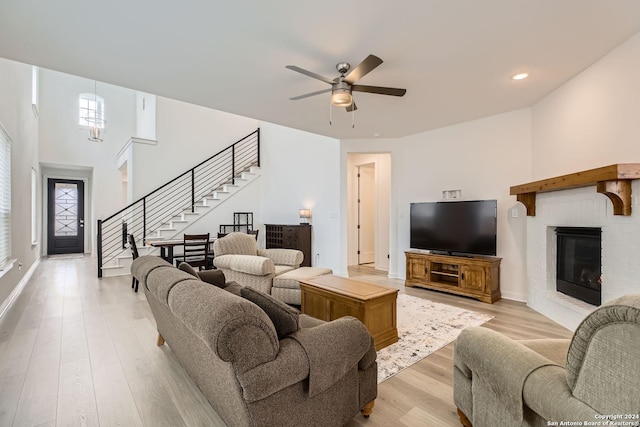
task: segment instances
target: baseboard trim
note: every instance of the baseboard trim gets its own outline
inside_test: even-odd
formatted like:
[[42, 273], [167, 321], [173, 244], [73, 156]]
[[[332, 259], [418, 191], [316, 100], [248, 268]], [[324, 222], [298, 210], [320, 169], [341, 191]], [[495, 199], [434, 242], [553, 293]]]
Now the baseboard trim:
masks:
[[0, 306], [0, 320], [6, 312], [10, 307], [15, 299], [19, 296], [28, 282], [40, 261], [40, 257], [38, 257], [33, 263], [29, 269], [9, 295], [3, 302]]
[[501, 297], [504, 299], [510, 300], [514, 301], [527, 303], [527, 295], [522, 294], [518, 293], [505, 292], [501, 289]]

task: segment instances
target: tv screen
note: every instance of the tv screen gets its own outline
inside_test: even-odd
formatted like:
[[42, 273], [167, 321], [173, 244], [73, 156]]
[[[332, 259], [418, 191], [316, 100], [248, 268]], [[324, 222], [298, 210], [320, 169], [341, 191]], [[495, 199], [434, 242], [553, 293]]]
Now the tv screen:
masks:
[[463, 254], [496, 255], [497, 209], [497, 200], [483, 200], [479, 201], [464, 201], [440, 202], [410, 203], [410, 248], [445, 252], [451, 254], [458, 253]]

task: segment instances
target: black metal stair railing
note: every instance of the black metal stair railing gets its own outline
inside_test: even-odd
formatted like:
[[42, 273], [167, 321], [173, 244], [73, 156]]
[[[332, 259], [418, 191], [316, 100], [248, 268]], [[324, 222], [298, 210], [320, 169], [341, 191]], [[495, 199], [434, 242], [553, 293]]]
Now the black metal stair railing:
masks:
[[120, 255], [126, 247], [127, 234], [133, 234], [137, 242], [143, 242], [171, 219], [185, 212], [194, 212], [198, 203], [226, 184], [235, 184], [236, 178], [254, 166], [260, 166], [260, 128], [177, 177], [105, 219], [97, 221], [97, 243], [98, 277], [102, 277], [103, 267]]

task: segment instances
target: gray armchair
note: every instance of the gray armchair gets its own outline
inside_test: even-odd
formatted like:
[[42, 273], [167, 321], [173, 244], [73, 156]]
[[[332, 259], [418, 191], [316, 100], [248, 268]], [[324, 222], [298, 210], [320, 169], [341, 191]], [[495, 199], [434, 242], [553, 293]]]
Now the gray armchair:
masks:
[[[602, 417], [608, 415], [637, 417], [640, 412], [640, 393], [637, 388], [640, 383], [640, 293], [617, 299], [598, 308], [581, 323], [571, 340], [513, 340], [497, 332], [482, 327], [465, 329], [457, 339], [454, 351], [454, 399], [462, 425], [479, 427], [500, 426], [540, 426], [557, 425], [561, 422], [590, 422], [597, 423], [611, 420]], [[615, 421], [639, 422], [637, 418], [626, 418]]]
[[266, 293], [271, 293], [272, 282], [274, 277], [299, 267], [303, 260], [303, 253], [297, 250], [289, 249], [259, 249], [254, 236], [243, 233], [234, 232], [216, 240], [214, 244], [214, 266], [223, 271], [227, 280], [235, 281], [243, 286], [248, 286]]

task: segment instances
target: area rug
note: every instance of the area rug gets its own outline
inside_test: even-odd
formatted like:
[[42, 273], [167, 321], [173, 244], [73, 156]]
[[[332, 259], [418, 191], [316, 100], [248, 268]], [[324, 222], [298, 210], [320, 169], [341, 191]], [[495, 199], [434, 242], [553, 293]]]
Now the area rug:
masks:
[[397, 300], [397, 325], [399, 341], [377, 352], [378, 374], [378, 383], [383, 382], [432, 353], [454, 341], [462, 330], [468, 327], [481, 325], [494, 317], [490, 315], [471, 311], [399, 293]]

